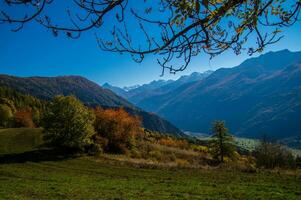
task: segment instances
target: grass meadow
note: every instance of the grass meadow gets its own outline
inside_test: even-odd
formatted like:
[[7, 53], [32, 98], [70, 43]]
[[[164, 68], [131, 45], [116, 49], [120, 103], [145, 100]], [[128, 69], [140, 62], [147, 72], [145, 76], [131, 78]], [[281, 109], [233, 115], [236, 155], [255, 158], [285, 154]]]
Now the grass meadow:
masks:
[[[11, 129], [9, 130], [0, 130], [0, 137], [1, 142], [0, 151], [0, 199], [113, 199], [217, 199], [290, 199], [294, 200], [301, 199], [301, 179], [300, 172], [296, 171], [262, 171], [250, 173], [232, 170], [212, 168], [204, 169], [194, 169], [174, 167], [169, 168], [161, 167], [142, 167], [125, 162], [121, 162], [114, 159], [115, 155], [101, 155], [97, 157], [91, 156], [61, 156], [50, 150], [35, 150], [41, 142], [41, 129]], [[36, 137], [29, 137], [30, 133]], [[3, 146], [2, 140], [6, 142]]]

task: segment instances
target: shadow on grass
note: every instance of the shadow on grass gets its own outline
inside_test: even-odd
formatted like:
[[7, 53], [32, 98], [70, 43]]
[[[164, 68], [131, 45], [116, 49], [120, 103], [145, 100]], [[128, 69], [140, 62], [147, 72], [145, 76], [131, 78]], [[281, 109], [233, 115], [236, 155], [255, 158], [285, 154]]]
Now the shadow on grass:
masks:
[[77, 157], [74, 151], [72, 151], [64, 149], [55, 149], [43, 148], [45, 149], [40, 149], [26, 152], [17, 154], [7, 154], [1, 155], [0, 153], [0, 164], [18, 163], [31, 162], [51, 161], [56, 161], [68, 159]]

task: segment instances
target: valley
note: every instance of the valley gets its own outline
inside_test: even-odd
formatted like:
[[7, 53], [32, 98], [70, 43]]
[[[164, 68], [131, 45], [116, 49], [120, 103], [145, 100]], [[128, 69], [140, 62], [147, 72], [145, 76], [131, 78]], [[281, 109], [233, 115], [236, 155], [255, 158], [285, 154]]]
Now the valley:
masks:
[[[287, 50], [274, 52], [269, 52], [258, 57], [248, 59], [237, 66], [232, 68], [221, 68], [213, 72], [195, 73], [190, 76], [183, 77], [177, 80], [150, 89], [145, 85], [134, 89], [133, 93], [138, 90], [142, 90], [139, 95], [139, 100], [133, 100], [125, 95], [123, 96], [137, 106], [148, 111], [153, 112], [175, 124], [183, 131], [211, 133], [210, 129], [211, 125], [214, 120], [225, 120], [231, 132], [238, 137], [259, 138], [266, 134], [271, 140], [293, 140], [298, 141], [301, 134], [299, 127], [299, 123], [301, 114], [301, 52], [291, 52]], [[296, 147], [300, 147], [300, 142], [295, 143], [287, 142]], [[170, 85], [177, 85], [171, 88]], [[130, 94], [131, 90], [125, 93]]]
[[0, 3], [0, 200], [301, 200], [301, 28], [301, 0], [260, 0], [252, 1], [230, 0], [82, 0], [61, 1], [57, 0], [6, 0]]

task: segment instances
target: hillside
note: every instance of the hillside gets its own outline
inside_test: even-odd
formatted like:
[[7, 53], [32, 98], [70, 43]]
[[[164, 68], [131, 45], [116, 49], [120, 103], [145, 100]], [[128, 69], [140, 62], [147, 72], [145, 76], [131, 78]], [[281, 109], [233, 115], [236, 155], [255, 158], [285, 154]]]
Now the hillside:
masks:
[[232, 133], [240, 136], [249, 137], [261, 137], [262, 134], [267, 134], [271, 137], [276, 138], [283, 138], [300, 136], [301, 132], [299, 126], [299, 122], [301, 114], [301, 52], [291, 52], [287, 50], [276, 52], [271, 52], [258, 57], [249, 59], [238, 66], [233, 68], [223, 68], [216, 71], [206, 78], [202, 80], [185, 84], [174, 90], [162, 95], [153, 96], [143, 100], [137, 105], [146, 110], [154, 112], [159, 114], [185, 130], [209, 133], [212, 121], [219, 119], [226, 121]]
[[95, 83], [84, 78], [79, 76], [46, 77], [34, 77], [24, 78], [5, 75], [0, 75], [0, 86], [3, 86], [15, 89], [19, 92], [37, 97], [44, 100], [48, 100], [52, 99], [56, 95], [74, 95], [78, 98], [85, 104], [88, 106], [95, 106], [99, 105], [105, 107], [123, 107], [129, 112], [133, 114], [141, 116], [142, 120], [142, 123], [144, 127], [153, 131], [158, 131], [162, 133], [167, 133], [172, 134], [178, 136], [182, 136], [183, 134], [180, 130], [167, 121], [161, 118], [154, 114], [146, 112], [142, 110], [137, 108], [130, 103], [124, 99], [118, 96], [109, 90], [103, 88], [99, 86]]
[[77, 97], [87, 105], [91, 106], [98, 105], [103, 105], [113, 107], [125, 106], [126, 107], [134, 107], [129, 102], [118, 96], [109, 90], [104, 89], [95, 83], [84, 78], [79, 76], [70, 76], [48, 77], [34, 77], [24, 78], [4, 75], [0, 75], [0, 85], [5, 86], [16, 89], [20, 92], [32, 95], [42, 99], [50, 100], [56, 95], [74, 95]]

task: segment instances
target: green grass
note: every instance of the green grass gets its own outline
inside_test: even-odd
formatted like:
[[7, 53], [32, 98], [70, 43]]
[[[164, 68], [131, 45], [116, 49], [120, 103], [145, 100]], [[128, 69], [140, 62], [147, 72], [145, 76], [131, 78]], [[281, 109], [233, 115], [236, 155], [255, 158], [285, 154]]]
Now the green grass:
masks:
[[0, 199], [96, 199], [170, 199], [265, 199], [301, 199], [301, 182], [300, 171], [295, 172], [293, 171], [276, 173], [272, 172], [246, 173], [238, 171], [228, 171], [224, 169], [184, 169], [180, 168], [166, 169], [144, 169], [132, 167], [131, 164], [110, 160], [115, 156], [109, 155], [98, 157], [72, 157], [59, 155], [50, 150], [35, 150], [42, 142], [41, 129], [6, 129], [0, 131], [0, 147], [2, 155], [0, 155]]
[[23, 152], [32, 150], [36, 148], [43, 143], [42, 134], [42, 129], [38, 128], [10, 128], [8, 129], [0, 129], [0, 154], [22, 153]]
[[300, 199], [301, 195], [301, 178], [290, 175], [271, 173], [244, 173], [235, 171], [213, 170], [181, 169], [174, 170], [154, 169], [141, 169], [115, 164], [109, 164], [104, 160], [91, 157], [84, 157], [58, 161], [33, 162], [4, 164], [0, 165], [0, 199], [282, 199]]

